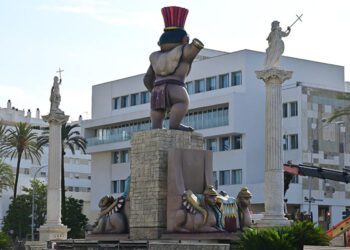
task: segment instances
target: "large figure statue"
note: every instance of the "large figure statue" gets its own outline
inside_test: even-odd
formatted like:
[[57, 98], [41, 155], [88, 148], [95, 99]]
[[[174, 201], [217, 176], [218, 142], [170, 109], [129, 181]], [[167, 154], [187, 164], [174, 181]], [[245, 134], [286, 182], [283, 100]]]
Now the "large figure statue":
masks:
[[189, 45], [189, 38], [184, 28], [185, 21], [189, 10], [179, 7], [173, 6], [162, 8], [162, 13], [165, 24], [164, 32], [161, 36], [158, 43], [160, 47], [160, 51], [153, 52], [150, 56], [150, 65], [144, 77], [144, 83], [146, 87], [151, 93], [151, 120], [153, 129], [162, 128], [166, 112], [170, 110], [169, 121], [169, 128], [178, 130], [193, 131], [193, 128], [181, 124], [182, 119], [187, 114], [189, 103], [189, 97], [184, 84], [185, 77], [189, 74], [192, 62], [204, 45], [198, 39], [194, 39]]
[[284, 43], [282, 39], [282, 37], [286, 37], [290, 34], [291, 28], [289, 27], [287, 28], [287, 32], [282, 31], [279, 25], [279, 21], [273, 21], [271, 25], [271, 31], [267, 39], [268, 41], [269, 46], [266, 50], [266, 54], [265, 67], [267, 69], [280, 66], [279, 65], [280, 57], [281, 57], [284, 51]]
[[50, 109], [50, 113], [52, 112], [56, 113], [60, 113], [64, 112], [60, 110], [59, 107], [61, 100], [59, 85], [60, 85], [62, 80], [55, 76], [54, 78], [54, 82], [52, 87], [51, 90], [50, 100], [51, 104]]

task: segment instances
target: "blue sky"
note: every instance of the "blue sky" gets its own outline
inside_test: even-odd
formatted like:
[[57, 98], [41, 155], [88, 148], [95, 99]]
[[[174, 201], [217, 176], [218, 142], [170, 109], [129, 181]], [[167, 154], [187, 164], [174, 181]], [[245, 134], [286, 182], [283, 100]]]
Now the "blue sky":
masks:
[[91, 115], [91, 86], [97, 84], [145, 72], [148, 66], [148, 55], [158, 49], [157, 42], [164, 26], [160, 10], [163, 6], [176, 5], [188, 8], [189, 12], [185, 27], [191, 38], [197, 37], [204, 42], [206, 47], [230, 52], [243, 49], [265, 51], [267, 44], [266, 38], [270, 29], [270, 23], [274, 20], [279, 20], [284, 29], [295, 20], [296, 14], [304, 13], [303, 22], [295, 24], [289, 37], [285, 38], [285, 55], [300, 58], [345, 66], [345, 80], [350, 81], [350, 1], [344, 0], [292, 0], [247, 0], [243, 1], [223, 0], [218, 1], [194, 0], [181, 1], [135, 0], [124, 1], [113, 0], [0, 0], [0, 107], [5, 107], [7, 100], [11, 99], [15, 108], [35, 110], [38, 106], [44, 115], [49, 109], [49, 98], [52, 79], [59, 67], [63, 68], [61, 92], [62, 97], [61, 108], [75, 121], [81, 113], [85, 119]]

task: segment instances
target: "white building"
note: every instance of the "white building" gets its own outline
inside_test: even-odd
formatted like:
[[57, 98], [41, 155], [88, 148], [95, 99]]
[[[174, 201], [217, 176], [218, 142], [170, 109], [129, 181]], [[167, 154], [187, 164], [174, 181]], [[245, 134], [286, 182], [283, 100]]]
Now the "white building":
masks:
[[[214, 171], [213, 176], [217, 181], [219, 190], [224, 190], [235, 197], [242, 186], [247, 186], [253, 192], [252, 207], [254, 213], [262, 212], [264, 208], [264, 173], [265, 141], [264, 137], [265, 125], [265, 84], [256, 78], [255, 71], [263, 69], [264, 53], [249, 50], [245, 50], [229, 53], [204, 49], [193, 64], [191, 72], [187, 78], [187, 88], [191, 98], [190, 110], [183, 123], [192, 126], [205, 137], [205, 147], [214, 151]], [[91, 203], [93, 212], [97, 215], [99, 198], [107, 194], [119, 195], [123, 190], [124, 181], [130, 173], [130, 165], [128, 155], [130, 147], [130, 136], [133, 131], [150, 129], [149, 108], [149, 94], [143, 84], [143, 74], [96, 85], [92, 87], [92, 119], [82, 123], [84, 133], [88, 141], [88, 151], [91, 155], [91, 173], [92, 177], [91, 190]], [[329, 115], [339, 103], [335, 96], [336, 91], [341, 92], [345, 90], [344, 67], [288, 57], [282, 57], [280, 66], [294, 72], [292, 79], [283, 84], [283, 107], [284, 111], [283, 132], [288, 142], [284, 151], [285, 161], [292, 160], [294, 164], [311, 163], [310, 136], [312, 123], [317, 122], [319, 127], [321, 118]], [[323, 200], [311, 205], [315, 222], [325, 212], [331, 211], [331, 225], [340, 222], [342, 212], [349, 201], [350, 194], [348, 185], [329, 182], [336, 190], [331, 198], [324, 197], [323, 181], [315, 180], [312, 197]], [[323, 166], [330, 164], [336, 168], [339, 164], [339, 149], [335, 146], [338, 136], [332, 136], [335, 130], [333, 125], [321, 128], [330, 130], [321, 139], [321, 134], [314, 134], [314, 140], [320, 140], [318, 152], [313, 153], [314, 163]], [[307, 178], [298, 177], [298, 183], [291, 184], [287, 194], [289, 209], [307, 211], [309, 205], [303, 200], [308, 194]], [[350, 165], [348, 155], [346, 155], [345, 165]]]
[[[83, 213], [90, 218], [90, 200], [91, 174], [91, 157], [77, 149], [73, 155], [68, 148], [66, 150], [66, 154], [64, 158], [65, 166], [65, 175], [66, 197], [73, 197], [84, 201]], [[24, 110], [19, 110], [11, 105], [11, 101], [9, 100], [6, 107], [2, 108], [0, 106], [0, 122], [9, 128], [18, 122], [24, 122], [29, 123], [37, 134], [39, 135], [43, 132], [43, 128], [48, 127], [48, 124], [41, 119], [40, 112], [38, 108], [34, 117], [29, 109], [26, 113], [26, 115]], [[30, 187], [30, 181], [33, 180], [35, 174], [37, 171], [36, 179], [37, 179], [45, 183], [47, 182], [48, 160], [48, 146], [44, 146], [40, 164], [37, 162], [32, 163], [29, 159], [22, 158], [21, 162], [17, 193], [22, 194], [22, 187]], [[11, 189], [0, 194], [0, 227], [1, 229], [3, 219], [11, 201], [9, 197], [13, 196], [13, 190]], [[10, 160], [9, 158], [5, 158], [5, 162], [12, 165], [14, 174], [16, 171], [17, 158]], [[39, 170], [42, 166], [43, 168]]]

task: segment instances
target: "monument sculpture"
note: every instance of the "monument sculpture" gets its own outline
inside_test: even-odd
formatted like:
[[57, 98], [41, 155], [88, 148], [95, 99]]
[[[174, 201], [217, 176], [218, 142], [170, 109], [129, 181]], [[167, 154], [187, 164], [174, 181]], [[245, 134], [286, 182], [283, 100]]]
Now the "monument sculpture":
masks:
[[293, 72], [279, 68], [279, 62], [284, 50], [284, 44], [281, 38], [289, 35], [292, 26], [299, 20], [301, 21], [301, 16], [297, 15], [297, 19], [293, 24], [288, 27], [287, 32], [283, 32], [279, 26], [279, 21], [272, 22], [272, 26], [270, 34], [268, 38], [269, 46], [266, 51], [265, 70], [256, 71], [257, 78], [263, 80], [266, 86], [265, 119], [265, 207], [265, 211], [264, 216], [261, 220], [257, 222], [257, 225], [262, 227], [271, 226], [283, 226], [290, 223], [285, 217], [284, 210], [284, 184], [282, 154], [282, 101], [281, 86], [283, 82], [291, 78]]
[[165, 25], [164, 32], [161, 36], [158, 43], [160, 47], [160, 51], [153, 52], [150, 56], [150, 65], [144, 77], [144, 84], [151, 93], [151, 113], [152, 129], [162, 128], [166, 112], [170, 112], [169, 117], [169, 128], [178, 130], [193, 131], [193, 128], [181, 124], [182, 119], [187, 114], [189, 103], [189, 97], [185, 87], [185, 77], [189, 74], [192, 62], [196, 56], [204, 46], [202, 42], [195, 38], [190, 44], [188, 35], [184, 28], [185, 23], [188, 12], [187, 9], [175, 6], [161, 8], [162, 13]]
[[59, 109], [60, 101], [61, 103], [61, 98], [59, 86], [61, 83], [61, 79], [60, 79], [56, 76], [55, 75], [53, 85], [51, 89], [50, 102], [51, 103], [50, 108], [50, 112], [60, 113], [64, 113]]
[[280, 57], [281, 57], [284, 51], [284, 43], [282, 39], [282, 37], [286, 37], [290, 34], [291, 28], [289, 27], [287, 28], [287, 32], [282, 31], [282, 30], [279, 25], [279, 21], [273, 21], [271, 25], [271, 31], [268, 37], [267, 36], [268, 45], [269, 45], [266, 51], [265, 69], [271, 68], [280, 66], [279, 65]]
[[237, 196], [237, 203], [238, 207], [239, 221], [240, 229], [243, 230], [244, 228], [251, 227], [252, 223], [251, 213], [249, 209], [250, 204], [250, 200], [252, 197], [252, 195], [250, 191], [245, 187], [243, 187], [240, 191]]
[[92, 234], [121, 233], [128, 233], [129, 227], [129, 214], [130, 206], [129, 202], [130, 202], [128, 197], [130, 188], [130, 176], [126, 179], [125, 184], [124, 193], [116, 199], [112, 196], [107, 195], [101, 198], [99, 203], [100, 211], [99, 215], [97, 220], [93, 226], [88, 226], [86, 231], [91, 231]]
[[167, 204], [167, 232], [195, 233], [204, 232], [234, 232], [245, 227], [250, 227], [252, 223], [248, 208], [251, 195], [247, 188], [241, 190], [238, 201], [223, 192], [218, 193], [214, 188], [212, 184], [212, 152], [203, 150], [196, 150], [170, 149], [168, 152], [168, 181]]
[[[62, 78], [55, 76], [53, 85], [51, 90], [50, 103], [51, 101], [50, 112], [48, 115], [42, 117], [44, 121], [49, 123], [49, 141], [50, 145], [49, 149], [48, 168], [47, 209], [47, 214], [46, 223], [39, 228], [40, 236], [40, 241], [58, 240], [67, 239], [67, 233], [69, 230], [66, 226], [61, 223], [61, 188], [60, 181], [62, 177], [61, 175], [62, 147], [61, 126], [68, 121], [69, 117], [65, 115], [63, 111], [59, 109], [61, 98], [59, 90], [59, 85], [62, 81]], [[59, 74], [61, 75], [62, 70], [58, 70]]]

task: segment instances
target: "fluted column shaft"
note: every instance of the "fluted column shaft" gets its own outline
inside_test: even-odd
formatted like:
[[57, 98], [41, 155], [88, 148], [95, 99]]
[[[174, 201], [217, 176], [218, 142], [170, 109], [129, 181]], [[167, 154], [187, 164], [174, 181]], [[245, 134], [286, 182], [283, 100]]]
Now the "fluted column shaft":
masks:
[[281, 86], [284, 81], [291, 78], [293, 72], [274, 68], [256, 72], [258, 79], [262, 79], [266, 85], [265, 128], [265, 213], [261, 223], [273, 226], [289, 224], [287, 220], [284, 216], [284, 202], [283, 198], [284, 194], [284, 181], [283, 172], [282, 149], [282, 105]]

